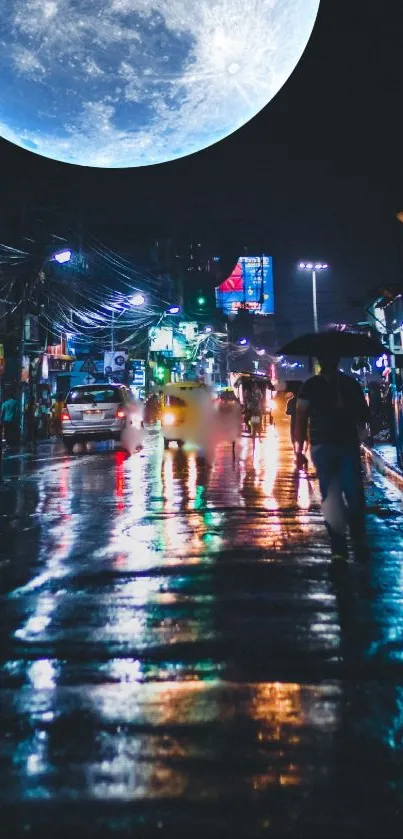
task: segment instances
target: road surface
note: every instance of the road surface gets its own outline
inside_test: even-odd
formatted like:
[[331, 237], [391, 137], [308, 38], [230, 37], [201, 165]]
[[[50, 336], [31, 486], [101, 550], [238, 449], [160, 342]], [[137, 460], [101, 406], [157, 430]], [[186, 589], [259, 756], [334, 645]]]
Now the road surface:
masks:
[[231, 446], [221, 445], [210, 468], [191, 451], [164, 450], [157, 432], [149, 431], [144, 453], [130, 457], [107, 449], [68, 458], [57, 444], [40, 446], [37, 455], [11, 456], [4, 460], [5, 483], [0, 493], [1, 628], [3, 641], [1, 659], [0, 801], [3, 839], [49, 836], [97, 839], [108, 836], [219, 837], [401, 837], [403, 828], [403, 596], [402, 495], [382, 477], [367, 470], [368, 527], [373, 556], [368, 569], [351, 564], [343, 570], [333, 570], [320, 513], [316, 479], [294, 474], [287, 428], [280, 417], [253, 452], [250, 439], [243, 437], [233, 461]]

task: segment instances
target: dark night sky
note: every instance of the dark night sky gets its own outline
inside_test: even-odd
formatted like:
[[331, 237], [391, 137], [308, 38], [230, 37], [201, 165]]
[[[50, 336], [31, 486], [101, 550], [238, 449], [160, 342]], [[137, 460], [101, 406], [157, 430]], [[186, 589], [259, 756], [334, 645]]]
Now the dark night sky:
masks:
[[310, 302], [305, 279], [293, 269], [300, 258], [326, 259], [332, 266], [331, 275], [322, 279], [319, 300], [323, 320], [351, 317], [363, 318], [362, 310], [349, 311], [349, 300], [381, 282], [400, 280], [403, 270], [403, 230], [393, 218], [403, 201], [403, 13], [401, 0], [387, 0], [383, 6], [370, 0], [323, 0], [314, 33], [301, 62], [277, 97], [248, 125], [224, 141], [204, 152], [171, 164], [132, 170], [94, 170], [54, 163], [0, 142], [2, 170], [2, 203], [0, 225], [6, 234], [8, 219], [23, 200], [30, 206], [49, 206], [79, 214], [89, 229], [105, 222], [109, 245], [118, 247], [120, 235], [137, 237], [143, 225], [161, 235], [188, 230], [190, 235], [200, 236], [205, 229], [233, 230], [242, 244], [263, 246], [275, 258], [276, 290], [280, 320], [294, 321], [294, 328], [305, 319]]

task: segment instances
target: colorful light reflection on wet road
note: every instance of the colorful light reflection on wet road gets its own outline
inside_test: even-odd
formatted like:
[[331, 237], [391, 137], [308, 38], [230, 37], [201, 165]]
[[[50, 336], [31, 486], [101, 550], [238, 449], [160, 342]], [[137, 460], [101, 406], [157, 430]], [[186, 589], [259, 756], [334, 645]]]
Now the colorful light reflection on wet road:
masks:
[[403, 618], [401, 496], [378, 476], [368, 476], [369, 531], [375, 557], [368, 572], [354, 568], [343, 574], [332, 574], [314, 478], [293, 473], [287, 430], [280, 420], [252, 450], [251, 441], [243, 437], [233, 460], [231, 446], [219, 445], [211, 467], [192, 451], [163, 450], [157, 434], [149, 433], [145, 453], [128, 458], [120, 452], [103, 451], [70, 460], [59, 452], [32, 465], [16, 461], [9, 467], [20, 479], [3, 494], [0, 557], [3, 572], [1, 694], [1, 799], [7, 821], [7, 839], [21, 835], [41, 836], [51, 822], [58, 836], [77, 835], [125, 835], [141, 826], [142, 835], [190, 835], [273, 836], [328, 835], [329, 820], [339, 836], [367, 836], [366, 830], [383, 827], [383, 836], [397, 836], [403, 798], [399, 768], [403, 747]]

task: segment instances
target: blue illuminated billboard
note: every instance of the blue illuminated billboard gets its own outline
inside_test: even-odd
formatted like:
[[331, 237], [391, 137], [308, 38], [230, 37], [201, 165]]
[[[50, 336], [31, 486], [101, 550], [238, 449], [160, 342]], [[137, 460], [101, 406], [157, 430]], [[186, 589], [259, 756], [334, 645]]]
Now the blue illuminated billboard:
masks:
[[266, 315], [274, 313], [273, 257], [264, 256], [246, 256], [240, 257], [232, 273], [221, 285], [216, 288], [216, 305], [227, 315], [236, 313], [240, 310], [246, 310], [252, 313]]

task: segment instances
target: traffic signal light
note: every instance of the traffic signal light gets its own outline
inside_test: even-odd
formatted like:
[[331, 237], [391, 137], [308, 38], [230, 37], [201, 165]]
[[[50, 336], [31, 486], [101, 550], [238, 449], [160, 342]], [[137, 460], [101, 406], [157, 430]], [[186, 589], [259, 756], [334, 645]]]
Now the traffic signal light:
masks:
[[161, 366], [157, 366], [156, 371], [156, 379], [160, 382], [164, 381], [165, 377], [165, 368]]
[[199, 308], [204, 308], [206, 304], [207, 301], [205, 296], [201, 294], [197, 297], [197, 304]]

